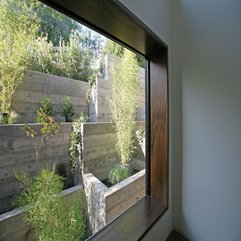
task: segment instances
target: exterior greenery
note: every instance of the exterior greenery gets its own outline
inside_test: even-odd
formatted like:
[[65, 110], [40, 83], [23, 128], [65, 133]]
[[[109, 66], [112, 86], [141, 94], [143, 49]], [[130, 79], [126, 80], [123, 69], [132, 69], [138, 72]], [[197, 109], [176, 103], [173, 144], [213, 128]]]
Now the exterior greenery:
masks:
[[[35, 7], [34, 3], [30, 5], [26, 3], [19, 0], [1, 0], [0, 3], [0, 112], [9, 112], [11, 108], [11, 102], [13, 94], [20, 83], [23, 77], [24, 73], [27, 68], [27, 63], [29, 59], [28, 52], [28, 48], [30, 44], [33, 40], [33, 37], [38, 29], [38, 23], [35, 15], [33, 10]], [[20, 15], [19, 12], [25, 13]]]
[[47, 37], [40, 37], [36, 38], [29, 46], [29, 60], [27, 64], [27, 69], [55, 75], [75, 79], [86, 81], [94, 74], [94, 72], [90, 64], [90, 56], [87, 49], [81, 49], [80, 46], [81, 37], [75, 32], [70, 34], [68, 42], [61, 40], [58, 46], [54, 46], [52, 42], [48, 42]]
[[[113, 41], [108, 39], [105, 43], [104, 49], [103, 52], [106, 53], [110, 53], [115, 55], [121, 58], [123, 57], [125, 50], [125, 48], [119, 44]], [[134, 58], [136, 59], [138, 66], [144, 68], [145, 66], [145, 58], [139, 54], [135, 54]]]
[[111, 97], [109, 100], [110, 104], [110, 108], [115, 128], [117, 132], [117, 150], [120, 157], [121, 163], [125, 164], [129, 162], [134, 149], [133, 144], [133, 133], [135, 125], [135, 118], [138, 105], [139, 89], [139, 82], [137, 77], [137, 73], [138, 67], [137, 62], [135, 58], [135, 54], [128, 50], [125, 50], [120, 66], [112, 70], [112, 90]]
[[[86, 30], [82, 36], [80, 25], [52, 9], [35, 0], [1, 0], [0, 3], [0, 112], [7, 113], [11, 111], [11, 103], [12, 97], [16, 89], [21, 82], [27, 69], [61, 76], [71, 78], [87, 81], [91, 78], [94, 73], [90, 64], [91, 55], [85, 46], [91, 46], [95, 49], [95, 41], [86, 41]], [[57, 24], [66, 23], [68, 27], [61, 27], [61, 31], [52, 30], [57, 26]]]
[[72, 117], [73, 117], [75, 113], [74, 110], [73, 105], [69, 96], [64, 96], [63, 101], [61, 108], [59, 112], [64, 118], [65, 116], [65, 120], [66, 122], [70, 122], [72, 121]]
[[108, 181], [113, 185], [114, 185], [126, 179], [129, 175], [128, 168], [123, 165], [117, 164], [119, 165], [117, 165], [113, 168], [111, 170], [109, 174]]
[[[40, 119], [43, 124], [42, 128], [40, 129], [40, 133], [42, 136], [42, 137], [38, 144], [35, 144], [35, 157], [36, 162], [38, 161], [40, 149], [44, 142], [46, 142], [49, 136], [52, 136], [58, 134], [60, 130], [60, 128], [59, 126], [51, 116], [49, 116], [40, 108], [39, 112], [38, 110], [38, 115]], [[25, 127], [24, 127], [26, 135], [29, 137], [34, 138], [37, 134], [34, 129], [33, 129], [27, 124], [25, 124]]]
[[72, 201], [64, 203], [61, 193], [63, 186], [63, 179], [52, 171], [44, 169], [43, 168], [35, 178], [30, 178], [28, 174], [23, 172], [16, 176], [20, 181], [24, 189], [24, 190], [18, 198], [16, 202], [18, 206], [29, 205], [29, 211], [26, 212], [25, 219], [34, 229], [34, 238], [38, 241], [81, 241], [87, 239], [87, 218], [84, 210], [85, 204], [83, 192]]

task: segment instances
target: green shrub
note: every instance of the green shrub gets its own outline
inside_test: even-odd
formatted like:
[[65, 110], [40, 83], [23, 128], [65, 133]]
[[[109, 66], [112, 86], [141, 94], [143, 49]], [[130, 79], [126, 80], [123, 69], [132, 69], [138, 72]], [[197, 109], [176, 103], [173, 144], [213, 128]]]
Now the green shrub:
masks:
[[45, 73], [50, 74], [54, 73], [54, 64], [53, 60], [55, 51], [54, 52], [54, 47], [52, 43], [47, 41], [47, 37], [38, 37], [33, 39], [33, 40], [29, 45], [28, 49], [29, 61], [27, 62], [27, 66], [26, 66], [28, 70], [31, 70]]
[[28, 52], [29, 56], [29, 60], [26, 67], [30, 70], [37, 71], [49, 74], [80, 80], [84, 81], [88, 81], [94, 74], [90, 64], [90, 56], [87, 49], [81, 51], [80, 44], [81, 39], [80, 35], [75, 32], [69, 36], [69, 41], [67, 42], [60, 40], [58, 46], [53, 46], [52, 42], [48, 42], [48, 37], [41, 37], [35, 38], [33, 42], [29, 45]]
[[45, 96], [46, 97], [42, 97], [40, 103], [40, 109], [48, 116], [53, 116], [53, 106], [52, 102], [51, 97]]
[[[1, 0], [0, 3], [0, 111], [8, 113], [11, 109], [11, 103], [12, 97], [16, 89], [21, 82], [23, 78], [25, 71], [27, 68], [27, 63], [29, 59], [28, 48], [38, 28], [38, 22], [35, 14], [33, 10], [36, 6], [36, 2], [27, 2], [19, 0]], [[18, 14], [23, 13], [25, 14]]]
[[65, 116], [65, 120], [66, 122], [70, 122], [72, 121], [72, 117], [73, 117], [75, 113], [74, 110], [73, 105], [69, 96], [64, 96], [63, 101], [61, 108], [59, 112], [64, 118]]
[[30, 178], [28, 174], [22, 173], [16, 176], [21, 182], [24, 188], [24, 190], [17, 199], [17, 204], [20, 206], [25, 205], [29, 205], [29, 210], [25, 215], [25, 219], [34, 229], [34, 236], [36, 240], [41, 241], [81, 241], [86, 239], [87, 235], [87, 221], [84, 209], [85, 204], [83, 191], [74, 200], [67, 203], [64, 202], [61, 193], [63, 186], [63, 179], [52, 171], [43, 169], [39, 173], [35, 178]]
[[135, 54], [128, 50], [125, 50], [120, 66], [112, 70], [112, 89], [111, 98], [109, 99], [112, 118], [116, 132], [117, 138], [117, 142], [116, 146], [122, 164], [128, 163], [131, 156], [133, 152], [133, 133], [135, 125], [135, 118], [138, 105], [139, 89], [139, 82], [137, 76], [137, 72], [138, 66], [135, 58]]
[[109, 175], [108, 179], [111, 184], [114, 185], [124, 180], [129, 177], [129, 172], [127, 167], [121, 164], [116, 165], [114, 168], [111, 169], [111, 170], [109, 174]]

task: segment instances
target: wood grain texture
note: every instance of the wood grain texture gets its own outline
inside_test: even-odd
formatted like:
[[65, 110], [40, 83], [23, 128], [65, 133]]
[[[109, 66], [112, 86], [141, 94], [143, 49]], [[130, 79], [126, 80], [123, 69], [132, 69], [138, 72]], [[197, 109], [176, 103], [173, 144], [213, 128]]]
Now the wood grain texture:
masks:
[[167, 51], [163, 51], [154, 57], [150, 60], [150, 138], [151, 142], [150, 151], [150, 192], [152, 196], [160, 200], [163, 205], [167, 207], [168, 203], [168, 95], [167, 97], [168, 90], [167, 67]]
[[159, 39], [155, 34], [126, 8], [118, 1], [102, 0], [78, 0], [80, 1], [72, 0], [40, 0], [43, 2], [55, 8], [76, 20], [82, 23], [116, 41], [148, 57], [162, 49], [166, 44]]

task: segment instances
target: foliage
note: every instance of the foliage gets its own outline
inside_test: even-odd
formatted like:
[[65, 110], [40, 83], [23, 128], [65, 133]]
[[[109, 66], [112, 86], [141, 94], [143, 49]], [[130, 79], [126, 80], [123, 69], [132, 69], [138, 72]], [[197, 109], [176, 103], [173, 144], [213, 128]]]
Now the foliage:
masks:
[[[55, 121], [53, 117], [49, 116], [40, 108], [38, 112], [38, 115], [41, 120], [41, 121], [43, 124], [43, 125], [40, 130], [40, 134], [43, 136], [38, 144], [35, 144], [35, 151], [36, 163], [38, 160], [39, 154], [41, 147], [42, 146], [44, 142], [46, 142], [49, 136], [52, 136], [58, 134], [60, 129], [58, 124]], [[31, 128], [28, 124], [25, 124], [24, 128], [27, 136], [33, 138], [37, 135], [37, 132]]]
[[74, 110], [73, 105], [69, 96], [64, 96], [63, 101], [63, 103], [59, 112], [63, 117], [65, 117], [66, 122], [70, 122], [72, 121], [72, 117], [73, 117], [75, 113]]
[[14, 111], [9, 112], [11, 113], [2, 113], [0, 110], [0, 125], [10, 124], [14, 124], [16, 121], [18, 117], [18, 114]]
[[75, 79], [86, 81], [94, 75], [94, 71], [91, 67], [89, 54], [87, 50], [83, 51], [80, 47], [81, 36], [77, 32], [72, 32], [69, 37], [68, 42], [61, 40], [56, 48], [52, 42], [48, 42], [47, 37], [37, 38], [33, 41], [29, 47], [29, 54], [31, 61], [28, 61], [27, 68], [32, 70], [41, 72], [65, 77]]
[[53, 72], [53, 68], [54, 64], [53, 60], [54, 56], [54, 47], [52, 43], [47, 41], [47, 37], [46, 36], [44, 37], [34, 37], [33, 41], [29, 44], [28, 48], [28, 52], [29, 60], [26, 64], [26, 68], [29, 70], [37, 71], [49, 74]]
[[18, 115], [15, 111], [11, 111], [8, 116], [8, 124], [13, 124], [17, 121], [18, 117]]
[[[113, 54], [121, 58], [123, 58], [125, 50], [125, 48], [119, 44], [109, 39], [108, 39], [105, 44], [103, 52], [104, 54], [109, 53]], [[135, 54], [134, 58], [135, 58], [139, 67], [145, 68], [145, 59], [142, 55], [138, 54]]]
[[[42, 97], [40, 103], [40, 108], [45, 115], [49, 116], [53, 116], [53, 106], [51, 102], [51, 97], [45, 96], [46, 97]], [[41, 114], [41, 111], [40, 112]]]
[[144, 129], [140, 129], [136, 131], [136, 136], [139, 142], [142, 143], [145, 141], [146, 133], [145, 129], [143, 128]]
[[84, 209], [85, 204], [83, 191], [72, 201], [68, 202], [68, 204], [64, 203], [61, 193], [63, 186], [63, 179], [52, 171], [43, 169], [39, 173], [35, 178], [30, 178], [29, 175], [23, 172], [16, 176], [21, 182], [24, 188], [24, 192], [19, 196], [17, 201], [18, 205], [29, 205], [29, 211], [25, 215], [25, 220], [34, 227], [34, 238], [39, 241], [78, 241], [85, 240], [87, 232], [86, 217]]
[[96, 32], [82, 25], [79, 25], [79, 29], [78, 30], [80, 37], [80, 45], [82, 49], [88, 49], [93, 57], [97, 57], [97, 55], [101, 53], [103, 48], [103, 43], [104, 39], [103, 36]]
[[[40, 3], [40, 4], [39, 8], [35, 11], [40, 20], [40, 25], [38, 33], [37, 33], [39, 37], [42, 37], [43, 33], [47, 37], [47, 41], [52, 43], [54, 46], [58, 46], [59, 42], [62, 41], [68, 42], [69, 40], [69, 35], [74, 31], [79, 29], [80, 24], [63, 14], [57, 11], [52, 8]], [[34, 0], [30, 0], [28, 1], [32, 1]]]
[[135, 120], [136, 112], [138, 106], [139, 86], [139, 82], [137, 76], [137, 72], [138, 66], [135, 58], [135, 54], [129, 51], [130, 50], [125, 50], [120, 66], [112, 70], [112, 90], [111, 97], [109, 100], [112, 117], [117, 134], [117, 149], [120, 159], [123, 164], [128, 163], [131, 156], [133, 152], [133, 132], [135, 124]]
[[87, 118], [84, 113], [81, 113], [79, 118], [74, 121], [72, 125], [73, 130], [72, 130], [70, 138], [70, 145], [69, 149], [70, 153], [70, 163], [73, 171], [77, 169], [78, 167], [78, 160], [81, 155], [81, 143], [82, 139], [81, 134], [81, 124], [87, 121]]
[[90, 101], [91, 91], [95, 83], [96, 77], [95, 79], [95, 75], [92, 75], [89, 79], [88, 84], [89, 84], [86, 91], [86, 102], [88, 105]]
[[113, 41], [108, 39], [105, 44], [104, 51], [104, 53], [110, 53], [115, 55], [121, 58], [123, 57], [124, 53], [124, 47], [117, 43]]
[[2, 112], [0, 110], [0, 125], [2, 125], [6, 124], [5, 121], [5, 119]]
[[80, 48], [80, 36], [75, 32], [71, 34], [69, 38], [69, 42], [65, 43], [64, 41], [60, 42], [60, 44], [57, 51], [55, 59], [56, 64], [56, 70], [54, 74], [67, 77], [70, 78], [77, 79], [85, 81], [88, 81], [88, 78], [93, 74], [93, 70], [90, 66], [90, 58], [88, 52], [88, 50], [82, 51]]
[[114, 168], [112, 168], [109, 174], [109, 175], [108, 179], [111, 184], [114, 185], [124, 180], [129, 177], [128, 169], [127, 167], [121, 164], [117, 164], [119, 165], [114, 166]]
[[[28, 61], [28, 47], [32, 40], [38, 28], [38, 22], [34, 10], [36, 8], [36, 4], [34, 2], [29, 4], [24, 1], [20, 0], [1, 0], [0, 3], [0, 110], [3, 112], [10, 112], [11, 107], [11, 103], [12, 97], [17, 87], [21, 82], [26, 68], [26, 64]], [[19, 14], [19, 12], [23, 12], [25, 14]]]

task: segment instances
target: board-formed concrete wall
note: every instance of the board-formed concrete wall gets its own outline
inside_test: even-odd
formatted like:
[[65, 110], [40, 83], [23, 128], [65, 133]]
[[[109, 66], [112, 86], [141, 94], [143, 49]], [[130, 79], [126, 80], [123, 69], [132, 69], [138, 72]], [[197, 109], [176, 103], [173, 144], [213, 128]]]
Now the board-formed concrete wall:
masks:
[[125, 211], [132, 206], [145, 195], [145, 170], [143, 170], [113, 186], [108, 188], [96, 177], [92, 173], [84, 174], [83, 179], [87, 201], [90, 227], [93, 233], [95, 233], [105, 226], [108, 223], [112, 220], [116, 218]]
[[[71, 185], [73, 181], [73, 177], [70, 170], [69, 159], [69, 150], [71, 127], [71, 123], [60, 123], [60, 133], [54, 136], [50, 136], [47, 140], [47, 142], [43, 144], [40, 150], [39, 158], [37, 162], [35, 160], [35, 144], [39, 143], [42, 137], [38, 134], [33, 140], [31, 137], [27, 137], [24, 130], [24, 125], [20, 124], [14, 125], [8, 125], [0, 126], [0, 203], [0, 214], [8, 210], [12, 207], [12, 202], [20, 187], [20, 182], [16, 179], [15, 174], [20, 172], [25, 171], [33, 175], [37, 173], [41, 168], [52, 167], [55, 162], [57, 171], [67, 176], [69, 181], [68, 181], [67, 185]], [[29, 126], [39, 133], [42, 124], [29, 124]]]
[[[94, 123], [89, 122], [83, 123], [82, 128], [82, 168], [84, 173], [91, 173], [97, 177], [101, 180], [103, 180], [107, 178], [110, 171], [113, 166], [119, 162], [117, 155], [116, 146], [116, 133], [112, 123]], [[141, 147], [137, 142], [136, 147], [137, 149], [133, 158], [137, 158], [143, 162], [144, 162], [145, 158], [143, 154], [142, 155], [139, 153], [143, 152]], [[145, 128], [144, 122], [136, 122], [136, 130]]]
[[[104, 78], [97, 78], [96, 82], [92, 89], [89, 109], [90, 121], [101, 122], [107, 122], [111, 121], [111, 113], [109, 107], [109, 103], [108, 99], [111, 95], [111, 70], [114, 66], [118, 66], [120, 63], [120, 58], [110, 54], [106, 55], [106, 73]], [[140, 85], [139, 106], [137, 111], [136, 120], [139, 121], [145, 121], [145, 68], [139, 68], [138, 73], [138, 77]]]
[[19, 117], [16, 123], [27, 123], [25, 122], [33, 123], [35, 119], [38, 110], [40, 106], [40, 101], [42, 97], [46, 96], [50, 96], [53, 104], [53, 108], [55, 115], [57, 121], [64, 121], [64, 118], [57, 113], [60, 109], [63, 97], [68, 95], [71, 99], [75, 112], [77, 115], [81, 112], [88, 114], [88, 106], [86, 102], [86, 91], [88, 87], [88, 83], [83, 81], [71, 79], [63, 77], [51, 75], [33, 71], [27, 71], [22, 82], [18, 87], [15, 92], [12, 99], [12, 109], [18, 113]]

